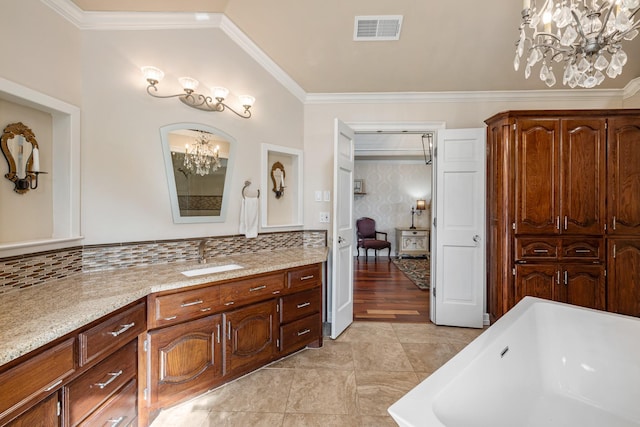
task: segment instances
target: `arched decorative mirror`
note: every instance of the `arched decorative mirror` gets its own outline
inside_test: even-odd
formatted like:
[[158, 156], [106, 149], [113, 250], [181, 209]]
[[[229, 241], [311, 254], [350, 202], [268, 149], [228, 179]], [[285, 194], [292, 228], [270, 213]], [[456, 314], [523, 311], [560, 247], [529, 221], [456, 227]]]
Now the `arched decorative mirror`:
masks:
[[191, 123], [181, 123], [161, 127], [161, 137], [174, 223], [224, 222], [229, 196], [229, 173], [235, 147], [235, 141], [231, 136], [218, 129], [206, 125]]
[[26, 193], [29, 189], [33, 189], [37, 188], [38, 182], [38, 176], [40, 173], [38, 143], [32, 130], [21, 122], [17, 122], [6, 126], [0, 139], [0, 145], [2, 152], [8, 163], [9, 170], [5, 177], [14, 183], [15, 186], [14, 191], [20, 194]]

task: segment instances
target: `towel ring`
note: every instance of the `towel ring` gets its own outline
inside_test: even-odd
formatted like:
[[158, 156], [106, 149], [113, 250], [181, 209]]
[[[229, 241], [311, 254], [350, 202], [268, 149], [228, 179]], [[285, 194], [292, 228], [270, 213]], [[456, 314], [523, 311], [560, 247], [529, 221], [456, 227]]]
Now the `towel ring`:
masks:
[[[245, 193], [245, 189], [251, 185], [251, 182], [249, 181], [245, 181], [244, 186], [242, 189], [242, 196], [244, 200], [246, 198]], [[257, 193], [257, 198], [261, 197], [260, 196], [260, 191], [258, 188]]]

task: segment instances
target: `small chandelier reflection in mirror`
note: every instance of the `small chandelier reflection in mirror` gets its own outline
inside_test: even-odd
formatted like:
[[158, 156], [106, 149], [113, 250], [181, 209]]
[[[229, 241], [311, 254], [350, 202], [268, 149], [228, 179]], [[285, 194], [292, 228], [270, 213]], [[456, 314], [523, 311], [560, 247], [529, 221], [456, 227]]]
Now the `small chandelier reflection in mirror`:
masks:
[[251, 117], [251, 113], [250, 109], [255, 102], [255, 98], [249, 95], [240, 95], [239, 99], [244, 111], [240, 114], [224, 102], [230, 91], [223, 87], [215, 87], [211, 88], [211, 96], [206, 95], [195, 92], [199, 85], [198, 80], [190, 77], [182, 77], [178, 79], [183, 88], [184, 93], [169, 95], [157, 95], [158, 90], [157, 86], [164, 76], [164, 72], [157, 68], [152, 66], [146, 66], [141, 68], [144, 76], [148, 83], [147, 89], [147, 93], [151, 96], [158, 98], [172, 98], [176, 97], [186, 105], [190, 107], [205, 111], [214, 112], [220, 112], [228, 110], [241, 117], [247, 119]]
[[622, 47], [622, 43], [633, 39], [638, 35], [640, 26], [638, 15], [640, 0], [524, 0], [520, 30], [520, 37], [517, 43], [514, 65], [515, 70], [519, 69], [521, 59], [526, 50], [525, 78], [529, 77], [535, 64], [541, 63], [539, 78], [550, 87], [556, 84], [556, 76], [552, 66], [557, 63], [563, 69], [562, 82], [572, 88], [577, 87], [592, 88], [603, 82], [606, 76], [613, 78], [621, 74], [628, 57]]
[[200, 132], [193, 146], [185, 145], [185, 149], [184, 166], [189, 172], [204, 176], [216, 171], [221, 165], [219, 157], [219, 147], [217, 146], [214, 148], [210, 140], [210, 135], [206, 132]]

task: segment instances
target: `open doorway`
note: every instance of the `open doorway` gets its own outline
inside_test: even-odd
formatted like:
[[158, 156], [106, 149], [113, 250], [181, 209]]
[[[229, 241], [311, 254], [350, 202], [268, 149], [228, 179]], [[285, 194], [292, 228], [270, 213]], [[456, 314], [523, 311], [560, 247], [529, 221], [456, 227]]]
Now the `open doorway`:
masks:
[[354, 198], [353, 221], [363, 217], [373, 218], [376, 222], [376, 230], [385, 233], [379, 236], [391, 242], [391, 251], [379, 251], [377, 258], [373, 250], [369, 250], [369, 257], [362, 248], [359, 256], [354, 256], [354, 320], [376, 320], [390, 322], [429, 322], [430, 251], [432, 176], [432, 150], [435, 133], [433, 124], [423, 124], [420, 129], [414, 124], [405, 127], [388, 126], [384, 129], [359, 129], [354, 124], [355, 136], [355, 152], [354, 177], [356, 184]]

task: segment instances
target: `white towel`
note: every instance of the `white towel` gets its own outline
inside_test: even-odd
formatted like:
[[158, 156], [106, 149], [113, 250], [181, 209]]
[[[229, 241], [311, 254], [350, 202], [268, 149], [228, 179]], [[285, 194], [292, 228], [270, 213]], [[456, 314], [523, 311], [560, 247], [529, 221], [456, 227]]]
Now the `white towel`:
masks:
[[253, 238], [257, 237], [258, 233], [259, 198], [255, 197], [254, 198], [246, 197], [242, 199], [240, 215], [240, 221], [239, 232], [249, 238]]

